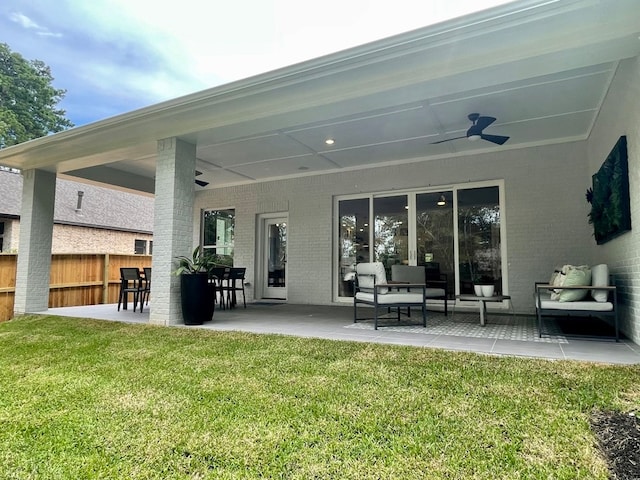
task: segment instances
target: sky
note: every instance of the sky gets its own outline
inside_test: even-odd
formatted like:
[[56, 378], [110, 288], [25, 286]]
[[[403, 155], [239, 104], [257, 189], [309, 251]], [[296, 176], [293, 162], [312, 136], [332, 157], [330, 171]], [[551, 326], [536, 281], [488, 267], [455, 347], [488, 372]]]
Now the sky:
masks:
[[65, 97], [59, 105], [76, 127], [184, 95], [255, 75], [505, 3], [510, 0], [325, 0], [318, 2], [285, 0], [1, 0], [0, 5], [0, 41], [28, 60], [41, 60], [50, 67], [56, 88], [67, 90]]

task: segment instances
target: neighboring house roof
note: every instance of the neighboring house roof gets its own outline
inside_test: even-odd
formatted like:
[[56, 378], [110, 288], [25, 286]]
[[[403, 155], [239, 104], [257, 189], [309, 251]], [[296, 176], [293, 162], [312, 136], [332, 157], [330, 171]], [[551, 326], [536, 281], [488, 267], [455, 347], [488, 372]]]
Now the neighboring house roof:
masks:
[[[144, 195], [136, 194], [58, 178], [56, 182], [56, 194], [54, 216], [54, 223], [144, 233], [153, 233], [153, 216], [154, 198]], [[23, 180], [20, 174], [0, 170], [0, 216], [15, 218], [20, 218], [22, 187]], [[78, 191], [84, 192], [80, 210], [76, 210], [78, 203]]]

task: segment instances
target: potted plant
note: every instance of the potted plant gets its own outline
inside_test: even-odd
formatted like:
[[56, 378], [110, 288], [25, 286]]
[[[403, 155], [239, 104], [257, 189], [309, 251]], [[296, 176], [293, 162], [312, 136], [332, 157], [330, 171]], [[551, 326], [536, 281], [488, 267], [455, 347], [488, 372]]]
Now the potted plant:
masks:
[[213, 317], [215, 305], [215, 286], [209, 279], [210, 269], [214, 266], [213, 258], [197, 246], [194, 250], [191, 257], [183, 256], [175, 257], [179, 265], [173, 273], [180, 276], [181, 298], [181, 306], [185, 325], [201, 325]]
[[474, 292], [476, 296], [490, 297], [494, 295], [495, 287], [495, 281], [491, 276], [487, 275], [483, 275], [478, 277], [474, 282]]

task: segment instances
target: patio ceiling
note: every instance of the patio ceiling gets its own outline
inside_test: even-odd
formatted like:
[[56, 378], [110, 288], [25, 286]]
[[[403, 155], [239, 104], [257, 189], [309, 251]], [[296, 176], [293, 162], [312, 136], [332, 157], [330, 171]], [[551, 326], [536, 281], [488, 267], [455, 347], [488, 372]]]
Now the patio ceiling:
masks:
[[[150, 193], [154, 190], [156, 140], [175, 136], [196, 144], [198, 179], [208, 182], [207, 188], [439, 158], [587, 139], [620, 60], [640, 55], [640, 11], [635, 0], [525, 0], [509, 4], [187, 96], [0, 151], [0, 164], [22, 168], [42, 168], [75, 177]], [[502, 147], [487, 141], [460, 139], [438, 144], [432, 142], [463, 136], [471, 124], [466, 115], [474, 112], [498, 118], [484, 133], [511, 137]], [[329, 138], [336, 140], [332, 146], [324, 142]]]

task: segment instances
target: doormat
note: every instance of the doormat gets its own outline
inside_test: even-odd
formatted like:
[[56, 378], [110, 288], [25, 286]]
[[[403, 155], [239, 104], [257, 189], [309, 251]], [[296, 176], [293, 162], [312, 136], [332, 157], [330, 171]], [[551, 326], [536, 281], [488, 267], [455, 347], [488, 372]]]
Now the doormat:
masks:
[[[493, 315], [489, 314], [485, 326], [479, 325], [479, 317], [477, 313], [458, 313], [447, 316], [438, 312], [427, 312], [427, 328], [420, 325], [403, 326], [393, 325], [397, 317], [379, 317], [378, 328], [381, 332], [387, 331], [422, 334], [477, 338], [486, 338], [545, 343], [568, 343], [567, 339], [562, 333], [554, 322], [545, 320], [544, 331], [549, 333], [540, 338], [536, 316], [523, 316]], [[360, 320], [344, 327], [356, 329], [374, 330], [373, 319], [368, 320]], [[416, 312], [416, 321], [419, 321], [420, 312]]]

